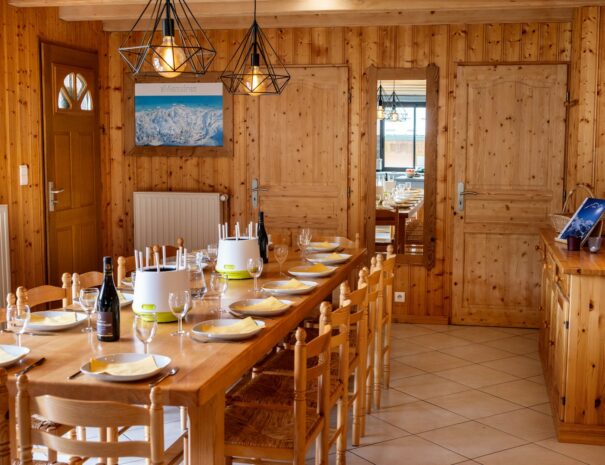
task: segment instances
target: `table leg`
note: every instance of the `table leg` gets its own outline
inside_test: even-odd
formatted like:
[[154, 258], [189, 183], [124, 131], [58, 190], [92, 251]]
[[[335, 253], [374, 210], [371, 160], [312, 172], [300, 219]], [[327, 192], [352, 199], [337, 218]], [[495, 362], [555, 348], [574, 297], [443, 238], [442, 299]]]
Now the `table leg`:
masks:
[[224, 425], [225, 393], [219, 393], [205, 404], [198, 407], [188, 407], [189, 423], [189, 448], [188, 446], [189, 460], [188, 465], [225, 465], [224, 452]]
[[9, 397], [8, 390], [6, 386], [7, 374], [4, 369], [0, 369], [0, 465], [9, 465], [11, 462], [11, 444], [10, 431], [9, 408]]

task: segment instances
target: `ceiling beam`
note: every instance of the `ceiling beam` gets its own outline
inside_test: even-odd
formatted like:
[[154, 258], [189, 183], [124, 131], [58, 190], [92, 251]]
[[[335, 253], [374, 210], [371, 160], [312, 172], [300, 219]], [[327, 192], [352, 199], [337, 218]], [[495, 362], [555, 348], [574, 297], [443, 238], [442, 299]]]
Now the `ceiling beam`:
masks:
[[[292, 14], [267, 16], [261, 15], [258, 19], [260, 25], [265, 28], [308, 27], [337, 27], [411, 25], [453, 24], [500, 23], [542, 22], [567, 22], [572, 20], [573, 8], [551, 8], [549, 9], [520, 9], [514, 10], [470, 11], [463, 14], [458, 11], [397, 11], [372, 14], [353, 12], [344, 13], [300, 14]], [[210, 29], [240, 29], [249, 28], [251, 21], [250, 15], [238, 16], [207, 16], [198, 18], [203, 28]], [[133, 27], [134, 19], [114, 19], [103, 21], [105, 31], [128, 31]], [[137, 30], [149, 30], [149, 24], [141, 23]]]

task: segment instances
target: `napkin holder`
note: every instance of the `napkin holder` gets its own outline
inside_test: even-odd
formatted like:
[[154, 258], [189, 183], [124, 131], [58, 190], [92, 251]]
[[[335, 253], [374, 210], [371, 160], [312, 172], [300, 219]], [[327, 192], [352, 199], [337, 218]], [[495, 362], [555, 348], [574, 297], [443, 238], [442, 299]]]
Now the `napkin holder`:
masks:
[[148, 267], [136, 271], [136, 275], [133, 304], [132, 308], [135, 314], [143, 315], [156, 312], [159, 323], [176, 322], [176, 317], [171, 313], [168, 303], [170, 293], [189, 290], [189, 270], [178, 270], [174, 267], [162, 266], [159, 273], [155, 267]]
[[247, 270], [247, 263], [250, 258], [259, 258], [260, 254], [258, 242], [258, 238], [241, 237], [237, 238], [233, 237], [228, 237], [219, 241], [216, 271], [227, 275], [229, 279], [250, 279], [251, 277]]

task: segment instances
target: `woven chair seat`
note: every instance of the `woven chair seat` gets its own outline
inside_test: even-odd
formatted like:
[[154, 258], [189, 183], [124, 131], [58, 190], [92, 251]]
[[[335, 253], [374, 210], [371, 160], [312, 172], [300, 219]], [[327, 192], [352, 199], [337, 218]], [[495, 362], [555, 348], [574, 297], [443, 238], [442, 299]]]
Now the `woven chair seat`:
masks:
[[42, 431], [56, 435], [61, 436], [74, 428], [71, 426], [64, 425], [50, 421], [38, 415], [33, 414], [31, 423], [33, 429]]
[[[260, 374], [249, 381], [237, 386], [227, 396], [228, 403], [255, 407], [260, 406], [276, 409], [289, 410], [292, 408], [294, 400], [294, 376], [288, 376], [269, 374]], [[318, 390], [317, 381], [309, 383], [307, 394], [307, 402], [309, 408], [315, 408], [317, 404], [317, 396]], [[330, 398], [334, 397], [339, 391], [341, 384], [338, 379], [331, 377], [330, 384]]]
[[[259, 373], [267, 372], [271, 374], [281, 374], [291, 376], [293, 375], [294, 367], [294, 354], [292, 350], [286, 349], [273, 354], [260, 365], [255, 368]], [[330, 359], [331, 375], [337, 377], [339, 373], [339, 353], [333, 353]], [[316, 358], [309, 359], [309, 368], [317, 363]]]
[[[67, 465], [67, 463], [63, 462], [53, 462], [49, 461], [33, 460], [31, 465]], [[21, 465], [21, 463], [19, 459], [14, 459], [11, 463], [11, 465]]]
[[[225, 411], [225, 445], [267, 448], [294, 449], [294, 417], [292, 408], [275, 410], [253, 407], [228, 406]], [[306, 425], [307, 435], [320, 422], [321, 418], [314, 410], [310, 409], [306, 416]]]

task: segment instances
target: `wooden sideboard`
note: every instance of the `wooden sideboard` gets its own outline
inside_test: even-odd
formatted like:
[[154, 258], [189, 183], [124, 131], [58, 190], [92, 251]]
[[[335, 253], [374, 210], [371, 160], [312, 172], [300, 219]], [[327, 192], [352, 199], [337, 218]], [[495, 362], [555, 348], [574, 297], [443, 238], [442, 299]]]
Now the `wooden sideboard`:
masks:
[[539, 349], [559, 441], [595, 444], [605, 444], [605, 249], [596, 255], [584, 250], [577, 252], [567, 252], [565, 244], [554, 241], [555, 233], [553, 229], [541, 230], [540, 252], [543, 263], [540, 312], [542, 321], [539, 337]]

